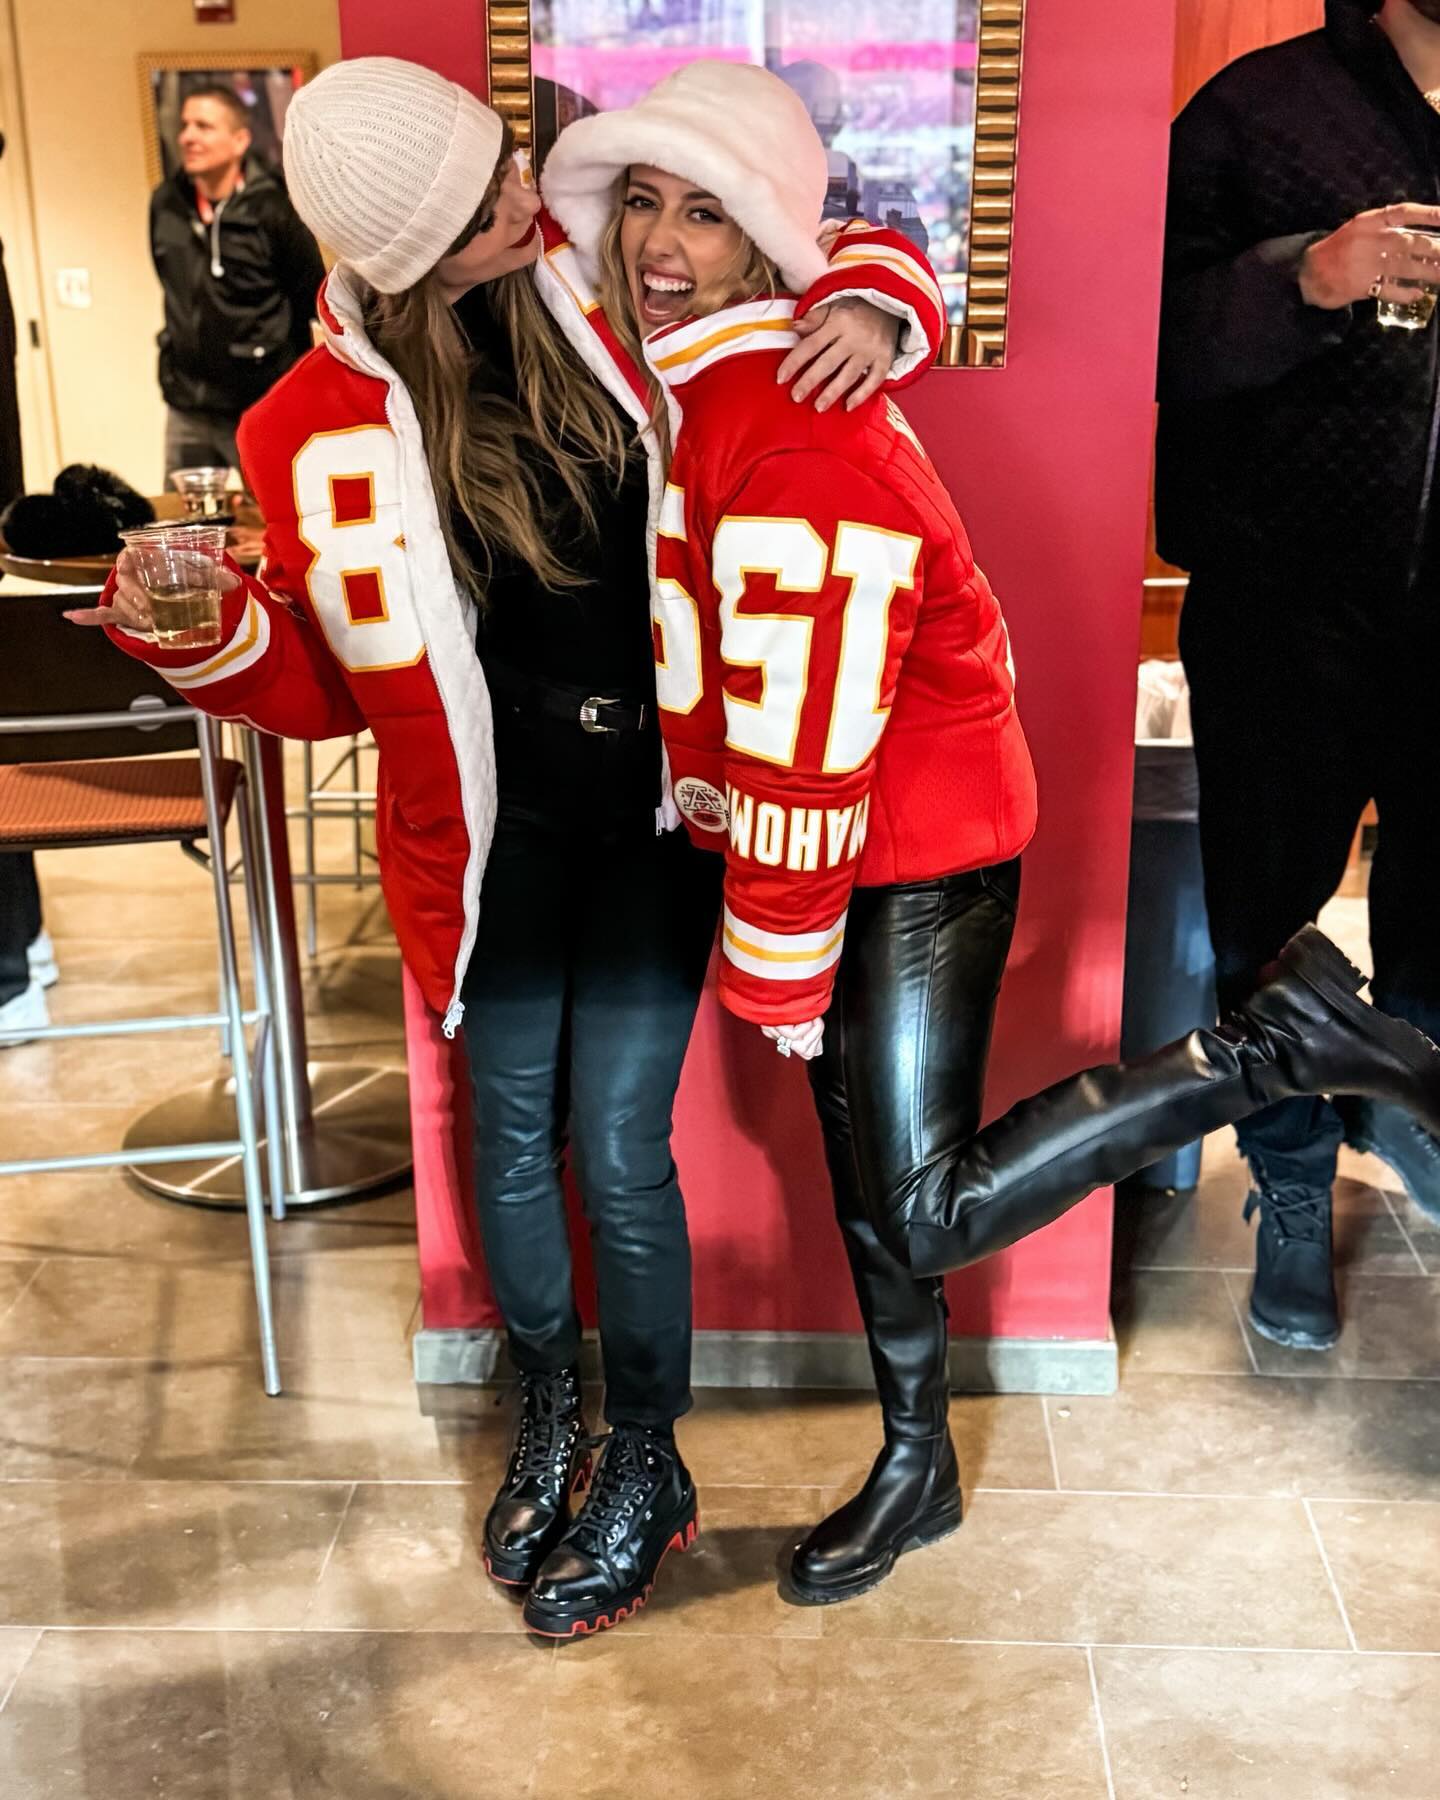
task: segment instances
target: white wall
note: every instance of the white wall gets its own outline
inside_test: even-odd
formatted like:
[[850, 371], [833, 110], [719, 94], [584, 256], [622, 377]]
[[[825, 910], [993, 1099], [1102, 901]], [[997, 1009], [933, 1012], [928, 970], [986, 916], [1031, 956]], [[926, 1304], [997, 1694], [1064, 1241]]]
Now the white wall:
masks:
[[[18, 82], [0, 79], [0, 121], [12, 146], [21, 138], [20, 156], [9, 148], [0, 170], [0, 219], [23, 338], [37, 301], [54, 411], [54, 438], [47, 443], [43, 394], [21, 384], [29, 489], [46, 487], [59, 465], [90, 460], [114, 469], [143, 492], [156, 493], [162, 476], [163, 409], [154, 372], [162, 302], [147, 250], [148, 193], [138, 56], [142, 53], [201, 53], [216, 66], [247, 66], [253, 53], [313, 51], [322, 67], [339, 56], [338, 0], [239, 0], [234, 25], [197, 25], [190, 0], [0, 0], [0, 28], [7, 8], [12, 13]], [[62, 306], [57, 299], [57, 270], [88, 268], [92, 303], [84, 310]], [[35, 252], [28, 257], [16, 186], [27, 163]], [[0, 29], [0, 59], [8, 49]]]

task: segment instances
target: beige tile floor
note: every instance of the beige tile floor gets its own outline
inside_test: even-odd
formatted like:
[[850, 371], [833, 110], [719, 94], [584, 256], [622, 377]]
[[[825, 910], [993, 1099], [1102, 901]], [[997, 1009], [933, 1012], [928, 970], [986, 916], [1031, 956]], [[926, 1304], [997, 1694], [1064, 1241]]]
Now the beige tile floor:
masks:
[[[418, 1299], [408, 1194], [291, 1220], [273, 1236], [287, 1391], [277, 1402], [260, 1394], [242, 1230], [234, 1217], [170, 1206], [108, 1175], [15, 1179], [0, 1185], [0, 1794], [7, 1800], [511, 1800], [593, 1796], [1143, 1800], [1435, 1800], [1440, 1762], [1440, 1242], [1371, 1165], [1347, 1161], [1338, 1204], [1347, 1332], [1331, 1358], [1286, 1357], [1242, 1326], [1250, 1248], [1234, 1151], [1215, 1141], [1199, 1197], [1126, 1210], [1119, 1221], [1122, 1390], [1115, 1399], [958, 1398], [953, 1409], [968, 1499], [966, 1528], [854, 1605], [816, 1612], [784, 1604], [774, 1582], [783, 1550], [867, 1465], [876, 1423], [864, 1396], [706, 1393], [683, 1431], [703, 1496], [704, 1532], [634, 1626], [571, 1649], [538, 1648], [480, 1569], [476, 1537], [504, 1451], [505, 1414], [488, 1392], [414, 1390], [406, 1360]], [[42, 877], [65, 978], [53, 996], [58, 1016], [133, 1008], [158, 992], [198, 1004], [211, 976], [207, 893], [202, 875], [164, 850], [47, 859]], [[0, 1051], [0, 1144], [107, 1146], [139, 1106], [210, 1069], [209, 1044]], [[399, 987], [388, 933], [371, 897], [329, 893], [308, 995], [313, 1040], [332, 1054], [399, 1060]]]

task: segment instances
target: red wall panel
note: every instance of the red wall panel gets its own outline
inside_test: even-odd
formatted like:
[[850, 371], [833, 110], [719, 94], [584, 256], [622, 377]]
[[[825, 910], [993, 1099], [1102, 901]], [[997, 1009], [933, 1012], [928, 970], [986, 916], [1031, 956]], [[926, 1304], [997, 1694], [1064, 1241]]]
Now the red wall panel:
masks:
[[[1021, 923], [1004, 994], [993, 1072], [992, 1110], [1051, 1079], [1114, 1053], [1119, 1033], [1135, 689], [1175, 0], [1108, 0], [1104, 9], [1031, 0], [1026, 38], [1009, 363], [1003, 370], [936, 373], [906, 400], [908, 410], [956, 497], [1013, 628], [1023, 715], [1039, 764], [1043, 825], [1027, 861]], [[697, 1326], [728, 1329], [854, 1329], [857, 1323], [802, 1072], [707, 999], [677, 1105], [677, 1147], [694, 1231]], [[1097, 1339], [1108, 1329], [1110, 1200], [1099, 1195], [1049, 1231], [953, 1281], [954, 1330], [967, 1335]], [[345, 53], [409, 54], [484, 92], [481, 8], [467, 0], [441, 0], [405, 13], [378, 0], [340, 0]], [[452, 1267], [443, 1285], [427, 1280], [427, 1325], [481, 1324], [493, 1316], [481, 1281], [457, 1280]]]

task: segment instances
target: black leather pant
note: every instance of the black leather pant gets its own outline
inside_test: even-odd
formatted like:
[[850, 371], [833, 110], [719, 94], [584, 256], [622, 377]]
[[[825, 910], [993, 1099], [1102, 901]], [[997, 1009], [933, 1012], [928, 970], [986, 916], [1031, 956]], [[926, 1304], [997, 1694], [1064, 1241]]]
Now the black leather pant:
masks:
[[947, 1396], [947, 1311], [940, 1279], [918, 1279], [886, 1247], [875, 1227], [896, 1193], [930, 1160], [958, 1150], [979, 1129], [987, 1060], [998, 991], [1013, 933], [1021, 869], [1018, 862], [914, 885], [855, 890], [850, 904], [845, 943], [826, 1023], [824, 1048], [809, 1068], [841, 1228], [869, 1341], [888, 1437], [931, 1437], [943, 1431]]
[[502, 816], [483, 886], [478, 937], [464, 987], [464, 1032], [472, 1072], [478, 1209], [488, 1270], [507, 1329], [512, 1359], [521, 1371], [555, 1371], [579, 1361], [580, 1338], [561, 1174], [567, 1141], [572, 1145], [592, 1243], [609, 1423], [668, 1424], [690, 1406], [691, 1266], [684, 1207], [670, 1147], [672, 1105], [715, 933], [724, 859], [693, 849], [682, 830], [657, 838], [649, 820], [600, 838]]

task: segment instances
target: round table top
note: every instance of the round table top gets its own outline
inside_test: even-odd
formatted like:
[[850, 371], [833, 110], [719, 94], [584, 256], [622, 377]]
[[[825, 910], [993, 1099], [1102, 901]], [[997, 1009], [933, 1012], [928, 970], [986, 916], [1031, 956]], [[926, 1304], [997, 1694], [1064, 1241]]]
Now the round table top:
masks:
[[[75, 588], [103, 588], [115, 560], [115, 553], [42, 559], [16, 556], [0, 537], [0, 570], [20, 581]], [[263, 528], [258, 510], [249, 504], [237, 508], [236, 523], [228, 533], [229, 552], [241, 569], [254, 569], [261, 559]], [[178, 521], [183, 514], [179, 496], [172, 494], [152, 499], [158, 522]]]

